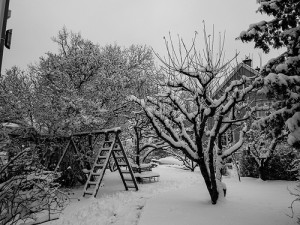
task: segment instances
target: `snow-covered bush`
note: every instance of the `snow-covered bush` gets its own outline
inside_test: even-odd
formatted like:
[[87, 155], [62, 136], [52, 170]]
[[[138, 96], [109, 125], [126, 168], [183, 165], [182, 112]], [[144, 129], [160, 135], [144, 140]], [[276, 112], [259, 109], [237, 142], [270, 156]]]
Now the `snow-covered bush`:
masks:
[[34, 148], [26, 148], [19, 152], [5, 165], [0, 168], [0, 174], [7, 173], [4, 180], [0, 183], [0, 225], [11, 224], [16, 224], [22, 221], [26, 221], [30, 220], [37, 221], [39, 220], [40, 213], [47, 213], [48, 216], [46, 220], [50, 220], [53, 218], [53, 214], [60, 212], [64, 209], [68, 199], [66, 195], [59, 190], [59, 184], [55, 182], [59, 175], [49, 171], [45, 171], [39, 161]]
[[[278, 127], [275, 135], [274, 132], [269, 133], [256, 128], [257, 121], [252, 122], [252, 129], [248, 130], [247, 135], [245, 149], [246, 153], [242, 160], [243, 175], [247, 175], [258, 176], [261, 180], [276, 179], [293, 179], [293, 175], [288, 171], [290, 168], [290, 163], [295, 159], [296, 155], [296, 151], [288, 145], [286, 143], [286, 132]], [[277, 169], [281, 171], [273, 171]]]
[[[292, 163], [295, 159], [297, 154], [296, 154], [295, 150], [291, 149], [286, 146], [279, 145], [275, 151], [273, 156], [268, 160], [268, 163], [264, 169], [264, 175], [263, 180], [295, 180], [297, 176], [297, 172], [292, 170]], [[240, 165], [241, 176], [246, 177], [256, 177], [256, 178], [260, 177], [259, 164], [258, 166], [257, 160], [254, 156], [250, 154], [246, 151], [243, 151], [243, 154], [241, 158]]]
[[245, 151], [243, 151], [241, 157], [240, 161], [239, 162], [240, 169], [240, 173], [242, 177], [257, 177], [257, 179], [259, 174], [258, 170], [258, 167], [255, 160], [253, 156], [252, 156], [248, 153]]

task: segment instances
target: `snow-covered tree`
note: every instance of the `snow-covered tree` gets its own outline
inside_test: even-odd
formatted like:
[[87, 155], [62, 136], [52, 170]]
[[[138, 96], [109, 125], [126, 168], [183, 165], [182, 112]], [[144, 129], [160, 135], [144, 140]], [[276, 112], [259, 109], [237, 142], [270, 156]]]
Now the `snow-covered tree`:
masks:
[[58, 46], [58, 53], [47, 52], [46, 56], [41, 57], [38, 63], [29, 67], [29, 76], [34, 78], [34, 90], [36, 98], [35, 106], [35, 125], [41, 133], [53, 135], [65, 133], [74, 131], [86, 126], [99, 123], [104, 122], [101, 118], [104, 110], [101, 106], [101, 100], [96, 101], [93, 99], [89, 100], [88, 84], [99, 74], [101, 66], [100, 63], [100, 51], [99, 46], [88, 40], [83, 39], [80, 34], [70, 32], [64, 27], [53, 40]]
[[33, 108], [33, 102], [34, 96], [31, 90], [32, 81], [31, 80], [24, 71], [16, 67], [13, 67], [7, 71], [6, 70], [6, 75], [1, 77], [0, 82], [0, 115], [1, 119], [0, 122], [2, 123], [6, 122], [11, 123], [15, 123], [32, 126], [32, 121], [33, 117], [32, 117], [35, 110]]
[[117, 126], [126, 126], [127, 119], [122, 115], [130, 113], [133, 108], [126, 98], [129, 94], [146, 95], [154, 89], [150, 79], [154, 66], [152, 50], [146, 46], [134, 45], [124, 48], [117, 45], [108, 45], [101, 47], [84, 38], [78, 33], [70, 32], [64, 27], [53, 40], [58, 46], [58, 53], [48, 52], [35, 64], [30, 66], [26, 72], [15, 67], [7, 71], [0, 79], [0, 110], [1, 122], [19, 122], [24, 129], [33, 127], [41, 135], [47, 136], [43, 140], [39, 139], [38, 145], [44, 165], [49, 169], [57, 160], [59, 149], [63, 147], [65, 139], [58, 137], [77, 131], [99, 129]]
[[133, 141], [132, 146], [132, 153], [130, 154], [134, 159], [134, 163], [139, 167], [153, 151], [162, 150], [170, 147], [162, 140], [158, 138], [156, 133], [152, 129], [150, 122], [143, 111], [135, 111], [137, 112], [132, 112], [129, 118], [129, 128], [131, 131], [131, 140]]
[[250, 129], [247, 133], [246, 143], [247, 147], [246, 150], [255, 161], [255, 163], [258, 169], [258, 177], [263, 180], [269, 179], [267, 177], [268, 168], [271, 166], [269, 165], [272, 160], [278, 153], [277, 149], [286, 149], [287, 153], [288, 151], [288, 146], [284, 145], [284, 135], [280, 137], [274, 135], [268, 134], [257, 129]]
[[[147, 46], [133, 45], [128, 48], [122, 48], [116, 45], [108, 45], [102, 48], [105, 60], [102, 71], [103, 75], [98, 77], [95, 82], [93, 82], [92, 86], [97, 87], [98, 85], [107, 91], [107, 99], [106, 107], [110, 109], [107, 114], [108, 115], [106, 126], [122, 126], [123, 133], [122, 136], [126, 136], [129, 131], [128, 127], [128, 123], [133, 122], [135, 116], [133, 112], [139, 111], [135, 104], [133, 104], [127, 100], [126, 96], [133, 94], [138, 96], [151, 95], [155, 90], [155, 86], [152, 81], [155, 67], [154, 64], [152, 51]], [[101, 94], [100, 96], [97, 98], [101, 98]]]
[[[263, 78], [262, 83], [263, 88], [260, 92], [265, 94], [270, 98], [275, 99], [273, 104], [274, 112], [259, 121], [260, 125], [262, 129], [272, 126], [273, 130], [287, 126], [289, 133], [287, 141], [291, 146], [300, 147], [300, 58], [300, 20], [300, 2], [297, 0], [259, 0], [259, 5], [258, 12], [271, 16], [270, 21], [263, 21], [249, 25], [248, 30], [241, 32], [239, 39], [245, 42], [254, 41], [256, 48], [260, 48], [267, 54], [271, 48], [277, 49], [285, 47], [286, 51], [277, 57], [268, 61], [266, 65], [262, 67], [260, 72]], [[278, 135], [281, 135], [279, 131]]]
[[[34, 114], [35, 127], [41, 132], [52, 135], [61, 134], [81, 130], [105, 128], [118, 125], [124, 121], [120, 121], [119, 115], [128, 107], [125, 97], [129, 94], [133, 94], [136, 90], [149, 84], [147, 78], [152, 72], [154, 65], [152, 53], [147, 46], [133, 45], [127, 48], [123, 48], [117, 45], [108, 45], [101, 47], [84, 38], [78, 33], [70, 32], [64, 27], [53, 40], [58, 46], [58, 53], [47, 52], [46, 56], [41, 57], [38, 63], [29, 67], [29, 71], [27, 75], [34, 80], [32, 87], [34, 91], [35, 100], [33, 106], [35, 107]], [[140, 86], [141, 82], [145, 84]]]
[[[215, 39], [214, 34], [207, 36], [204, 28], [204, 50], [198, 50], [196, 46], [196, 34], [190, 48], [182, 40], [178, 38], [178, 45], [174, 44], [171, 37], [166, 43], [168, 57], [165, 59], [160, 58], [163, 64], [162, 72], [165, 78], [159, 93], [154, 97], [149, 97], [145, 100], [132, 96], [131, 99], [141, 105], [157, 134], [161, 138], [173, 148], [181, 150], [188, 158], [198, 164], [210, 195], [212, 204], [216, 204], [218, 199], [222, 195], [225, 185], [222, 181], [221, 171], [224, 164], [224, 160], [239, 149], [243, 144], [246, 127], [243, 127], [242, 121], [246, 120], [250, 115], [250, 111], [242, 115], [237, 113], [237, 109], [242, 106], [247, 94], [253, 90], [255, 82], [249, 82], [251, 78], [244, 76], [239, 80], [232, 81], [222, 93], [215, 96], [214, 92], [219, 81], [224, 78], [230, 63], [223, 63], [224, 58], [224, 40], [220, 36], [219, 46], [214, 46]], [[242, 127], [239, 140], [229, 148], [225, 149], [221, 141], [221, 137], [232, 125], [238, 125]], [[179, 46], [176, 51], [175, 46]], [[251, 85], [247, 86], [248, 83], [252, 83]]]
[[[261, 69], [261, 75], [264, 77], [261, 92], [267, 94], [267, 96], [276, 100], [273, 105], [274, 111], [268, 116], [258, 121], [260, 128], [265, 130], [267, 133], [271, 133], [281, 135], [281, 132], [275, 132], [285, 126], [289, 132], [287, 142], [291, 145], [299, 149], [300, 147], [300, 44], [300, 2], [297, 0], [259, 0], [258, 2], [260, 5], [257, 11], [263, 14], [266, 14], [272, 17], [269, 21], [263, 21], [250, 25], [248, 31], [243, 31], [240, 35], [240, 39], [247, 42], [254, 41], [256, 48], [261, 48], [265, 53], [269, 52], [270, 48], [284, 48], [287, 50], [276, 58], [269, 60], [267, 64]], [[297, 189], [298, 193], [299, 198], [299, 189]], [[298, 197], [295, 201], [299, 201]], [[273, 129], [270, 130], [270, 125]]]

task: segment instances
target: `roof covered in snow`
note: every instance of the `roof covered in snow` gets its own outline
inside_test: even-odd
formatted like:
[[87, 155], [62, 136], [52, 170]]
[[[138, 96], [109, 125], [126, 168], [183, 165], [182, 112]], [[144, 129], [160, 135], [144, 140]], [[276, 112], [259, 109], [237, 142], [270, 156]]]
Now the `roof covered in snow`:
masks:
[[232, 81], [233, 80], [239, 79], [244, 75], [248, 77], [254, 77], [260, 74], [259, 73], [259, 72], [248, 65], [242, 62], [243, 63], [239, 63], [228, 75], [216, 90], [213, 94], [213, 98], [228, 85], [228, 83]]

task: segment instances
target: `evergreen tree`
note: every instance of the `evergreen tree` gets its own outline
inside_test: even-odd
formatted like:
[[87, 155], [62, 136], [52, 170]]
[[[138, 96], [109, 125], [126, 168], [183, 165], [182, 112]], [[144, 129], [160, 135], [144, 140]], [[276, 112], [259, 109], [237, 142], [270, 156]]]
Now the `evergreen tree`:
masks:
[[273, 18], [269, 21], [263, 21], [250, 25], [248, 30], [241, 32], [239, 39], [245, 42], [255, 41], [255, 48], [260, 48], [266, 53], [270, 52], [270, 48], [278, 49], [279, 48], [286, 48], [285, 52], [276, 58], [269, 60], [267, 64], [261, 69], [262, 78], [263, 76], [261, 93], [265, 93], [270, 99], [276, 99], [273, 104], [274, 111], [268, 116], [258, 121], [259, 127], [263, 129], [272, 125], [272, 133], [279, 135], [285, 126], [288, 132], [288, 143], [298, 148], [300, 147], [300, 59], [300, 28], [299, 24], [300, 10], [300, 0], [259, 0], [260, 5], [257, 12], [268, 15]]

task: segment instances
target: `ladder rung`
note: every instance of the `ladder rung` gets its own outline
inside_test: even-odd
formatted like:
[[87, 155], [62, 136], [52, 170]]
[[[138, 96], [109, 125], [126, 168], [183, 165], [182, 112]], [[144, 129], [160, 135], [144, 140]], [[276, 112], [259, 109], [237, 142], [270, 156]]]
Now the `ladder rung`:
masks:
[[89, 181], [88, 184], [91, 185], [97, 185], [99, 183], [96, 181]]
[[100, 173], [93, 173], [90, 175], [96, 176], [100, 176], [102, 174]]
[[116, 148], [114, 148], [113, 151], [122, 151], [122, 149]]
[[105, 165], [103, 164], [94, 164], [94, 167], [103, 167]]
[[85, 194], [93, 195], [95, 193], [93, 192], [84, 191], [84, 195]]
[[130, 171], [128, 170], [121, 170], [121, 173], [130, 173]]
[[130, 177], [126, 177], [128, 178], [124, 178], [124, 180], [131, 182], [134, 182], [132, 178]]

